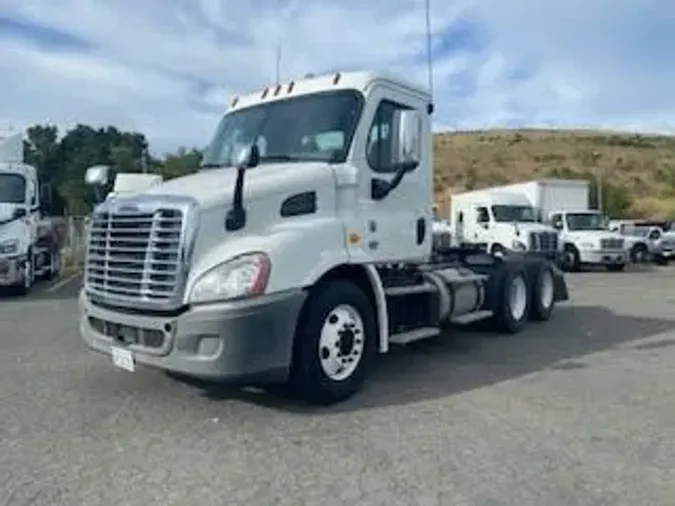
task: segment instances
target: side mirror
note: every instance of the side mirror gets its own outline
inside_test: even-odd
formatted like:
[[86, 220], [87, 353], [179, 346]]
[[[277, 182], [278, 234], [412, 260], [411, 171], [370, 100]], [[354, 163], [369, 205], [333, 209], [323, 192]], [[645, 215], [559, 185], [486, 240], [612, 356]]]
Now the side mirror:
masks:
[[110, 167], [103, 165], [98, 165], [87, 168], [85, 175], [85, 182], [89, 185], [95, 186], [102, 187], [108, 184], [109, 180], [110, 171]]
[[394, 153], [392, 153], [392, 161], [394, 166], [404, 168], [408, 171], [413, 170], [420, 164], [422, 153], [422, 137], [423, 119], [419, 111], [415, 110], [395, 110], [392, 123], [393, 127], [392, 137], [397, 140], [394, 144]]
[[13, 216], [14, 219], [17, 219], [25, 217], [27, 215], [27, 211], [25, 207], [18, 207], [14, 209]]
[[552, 227], [557, 230], [562, 230], [563, 228], [563, 224], [558, 222], [552, 224]]
[[43, 207], [47, 208], [51, 208], [52, 202], [52, 192], [51, 185], [47, 183], [40, 184], [40, 200]]
[[255, 143], [241, 149], [236, 159], [236, 165], [238, 169], [252, 168], [256, 166], [260, 163], [260, 152], [258, 147]]

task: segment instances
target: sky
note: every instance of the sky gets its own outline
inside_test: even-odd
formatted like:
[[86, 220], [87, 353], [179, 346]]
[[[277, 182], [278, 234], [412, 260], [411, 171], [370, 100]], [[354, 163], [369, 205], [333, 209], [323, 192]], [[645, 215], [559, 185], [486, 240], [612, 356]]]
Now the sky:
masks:
[[[319, 74], [336, 70], [385, 69], [428, 85], [424, 0], [22, 0], [0, 0], [0, 126], [26, 127], [36, 123], [52, 123], [64, 128], [80, 123], [101, 126], [109, 124], [145, 133], [155, 154], [206, 144], [232, 96], [260, 89], [275, 81], [277, 46], [282, 45], [281, 78], [286, 81], [311, 73]], [[434, 125], [437, 131], [515, 127], [606, 128], [616, 130], [675, 133], [675, 2], [668, 0], [431, 0], [433, 83], [436, 106]]]

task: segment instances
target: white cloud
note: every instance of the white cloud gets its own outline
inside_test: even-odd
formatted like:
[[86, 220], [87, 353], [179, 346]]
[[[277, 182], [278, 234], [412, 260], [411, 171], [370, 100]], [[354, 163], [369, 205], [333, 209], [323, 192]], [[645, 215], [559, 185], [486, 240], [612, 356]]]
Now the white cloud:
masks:
[[[112, 124], [145, 132], [157, 152], [181, 145], [204, 145], [233, 89], [238, 92], [258, 88], [274, 80], [276, 44], [283, 41], [282, 77], [288, 78], [322, 70], [373, 67], [398, 71], [426, 84], [425, 59], [416, 57], [425, 50], [423, 0], [374, 0], [370, 2], [311, 0], [248, 0], [133, 0], [3, 0], [0, 4], [0, 71], [3, 77], [1, 119], [21, 126], [38, 122]], [[674, 131], [675, 95], [670, 92], [675, 70], [665, 49], [675, 38], [670, 28], [675, 17], [675, 5], [665, 0], [643, 0], [639, 2], [600, 0], [461, 0], [448, 3], [432, 0], [434, 30], [438, 35], [467, 23], [478, 28], [473, 40], [464, 40], [472, 31], [456, 34], [455, 49], [436, 55], [434, 69], [438, 124], [461, 129], [520, 124], [554, 126], [594, 126]], [[86, 52], [49, 38], [46, 28], [69, 35], [91, 47]], [[40, 33], [35, 30], [3, 30], [3, 18], [43, 28]]]

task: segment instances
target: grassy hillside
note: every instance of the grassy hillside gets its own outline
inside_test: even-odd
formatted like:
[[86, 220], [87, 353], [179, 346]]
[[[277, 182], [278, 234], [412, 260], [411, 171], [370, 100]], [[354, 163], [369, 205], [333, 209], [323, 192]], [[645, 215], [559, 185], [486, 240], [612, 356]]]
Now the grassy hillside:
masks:
[[[447, 206], [448, 196], [451, 192], [547, 177], [580, 178], [596, 181], [595, 174], [602, 174], [604, 209], [614, 217], [626, 216], [664, 218], [675, 218], [675, 137], [591, 131], [509, 130], [484, 131], [437, 134], [434, 141], [435, 167], [435, 189], [438, 203], [443, 208]], [[590, 198], [594, 200], [595, 184]]]

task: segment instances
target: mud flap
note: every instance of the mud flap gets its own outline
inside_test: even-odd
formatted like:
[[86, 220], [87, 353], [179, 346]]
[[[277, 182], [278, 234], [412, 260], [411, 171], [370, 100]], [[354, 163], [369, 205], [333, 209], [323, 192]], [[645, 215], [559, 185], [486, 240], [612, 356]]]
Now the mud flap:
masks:
[[565, 301], [569, 300], [569, 294], [568, 289], [565, 278], [563, 273], [557, 266], [553, 266], [554, 288], [554, 295], [555, 301]]

